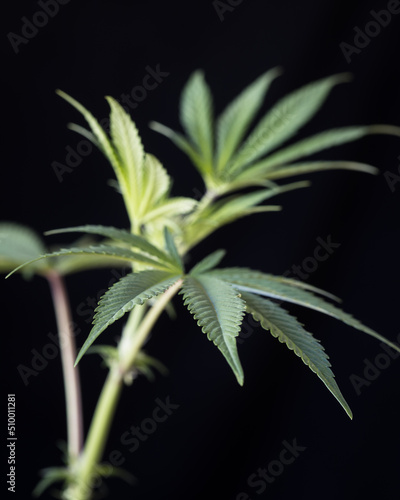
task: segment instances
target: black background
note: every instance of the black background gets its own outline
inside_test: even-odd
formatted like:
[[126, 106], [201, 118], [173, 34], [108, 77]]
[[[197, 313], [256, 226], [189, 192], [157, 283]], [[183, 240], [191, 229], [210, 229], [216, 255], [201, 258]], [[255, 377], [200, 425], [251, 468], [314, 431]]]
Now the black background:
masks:
[[[202, 68], [213, 91], [217, 114], [248, 83], [272, 66], [283, 66], [284, 74], [274, 82], [263, 109], [288, 92], [308, 82], [338, 72], [352, 72], [353, 83], [337, 86], [318, 115], [299, 134], [299, 138], [335, 126], [377, 123], [400, 124], [400, 76], [398, 59], [400, 15], [393, 15], [389, 24], [347, 63], [340, 42], [353, 43], [356, 26], [362, 30], [372, 18], [369, 11], [387, 9], [387, 1], [277, 1], [245, 0], [219, 16], [212, 1], [195, 2], [69, 1], [27, 44], [21, 44], [16, 54], [6, 36], [11, 32], [21, 34], [22, 15], [30, 19], [40, 9], [37, 2], [19, 2], [11, 8], [3, 6], [1, 43], [2, 121], [1, 219], [32, 225], [37, 231], [89, 223], [127, 227], [127, 218], [119, 195], [107, 184], [113, 173], [102, 156], [94, 151], [59, 182], [51, 165], [55, 160], [65, 164], [66, 146], [75, 148], [81, 138], [66, 128], [68, 121], [83, 123], [79, 115], [53, 92], [59, 87], [80, 101], [100, 119], [109, 113], [103, 95], [120, 96], [141, 83], [148, 66], [170, 73], [132, 113], [147, 150], [158, 156], [175, 180], [173, 194], [193, 196], [204, 188], [189, 161], [170, 143], [147, 127], [151, 119], [178, 129], [178, 95], [193, 69]], [[245, 386], [240, 388], [218, 350], [209, 343], [177, 300], [178, 320], [172, 322], [165, 316], [156, 327], [145, 349], [167, 365], [171, 373], [150, 383], [142, 377], [124, 391], [104, 458], [117, 449], [125, 456], [124, 467], [138, 478], [133, 488], [117, 479], [107, 480], [111, 498], [160, 499], [215, 498], [235, 500], [242, 491], [252, 498], [290, 499], [295, 495], [312, 499], [363, 498], [374, 494], [383, 499], [398, 499], [399, 446], [399, 364], [395, 359], [358, 395], [350, 380], [351, 373], [363, 377], [364, 359], [373, 363], [382, 350], [379, 342], [319, 313], [290, 308], [325, 345], [339, 384], [355, 415], [352, 422], [318, 379], [296, 357], [260, 328], [238, 347], [245, 373]], [[311, 188], [282, 196], [283, 212], [254, 216], [222, 229], [190, 253], [193, 262], [220, 246], [230, 250], [224, 265], [246, 265], [279, 275], [313, 254], [318, 238], [330, 238], [341, 246], [307, 280], [343, 298], [343, 308], [395, 342], [399, 334], [399, 210], [400, 182], [390, 187], [383, 173], [398, 174], [400, 138], [372, 136], [324, 153], [320, 158], [362, 161], [379, 167], [379, 176], [340, 171], [314, 174]], [[19, 364], [30, 366], [33, 349], [41, 350], [56, 327], [47, 286], [40, 278], [27, 283], [17, 276], [1, 284], [2, 330], [6, 340], [3, 409], [7, 393], [16, 393], [18, 426], [17, 498], [30, 498], [40, 468], [61, 464], [61, 454], [55, 443], [65, 438], [64, 402], [59, 357], [25, 385], [16, 371]], [[113, 275], [108, 270], [84, 273], [67, 278], [81, 345], [90, 326], [76, 311], [80, 304], [106, 287]], [[180, 407], [133, 454], [120, 442], [121, 434], [151, 415], [157, 398], [168, 398]], [[261, 494], [247, 484], [249, 476], [279, 457], [284, 439], [306, 448]], [[97, 358], [88, 356], [80, 365], [87, 426], [105, 375]], [[104, 335], [112, 343], [119, 333], [117, 327]], [[6, 463], [3, 459], [2, 491], [6, 491]]]

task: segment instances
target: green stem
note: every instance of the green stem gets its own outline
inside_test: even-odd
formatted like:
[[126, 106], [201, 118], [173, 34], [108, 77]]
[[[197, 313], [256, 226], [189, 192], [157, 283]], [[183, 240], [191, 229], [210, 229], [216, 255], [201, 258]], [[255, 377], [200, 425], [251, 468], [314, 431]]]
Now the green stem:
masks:
[[[167, 304], [179, 289], [183, 280], [179, 280], [162, 294], [147, 313], [135, 332], [124, 332], [124, 338], [130, 339], [124, 345], [124, 352], [120, 352], [120, 359], [112, 365], [104, 386], [95, 411], [82, 455], [75, 469], [75, 481], [64, 494], [64, 498], [70, 500], [89, 500], [91, 497], [93, 484], [96, 473], [96, 468], [102, 457], [118, 401], [122, 390], [124, 378], [132, 368], [137, 354], [157, 320]], [[136, 327], [138, 318], [136, 317], [127, 323]]]
[[72, 322], [69, 301], [64, 281], [61, 275], [55, 271], [49, 271], [45, 276], [47, 279], [51, 290], [55, 311], [58, 330], [61, 357], [65, 392], [67, 427], [68, 457], [71, 464], [79, 457], [83, 444], [83, 427], [82, 406], [80, 382], [78, 369], [73, 367], [76, 357], [76, 348], [74, 336], [71, 326]]

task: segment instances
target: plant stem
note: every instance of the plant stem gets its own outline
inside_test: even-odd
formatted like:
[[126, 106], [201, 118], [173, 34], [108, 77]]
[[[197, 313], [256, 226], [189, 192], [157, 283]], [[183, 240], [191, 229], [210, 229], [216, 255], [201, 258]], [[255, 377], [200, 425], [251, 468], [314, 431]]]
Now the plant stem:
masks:
[[58, 330], [60, 350], [61, 355], [65, 394], [67, 425], [68, 459], [71, 464], [78, 459], [80, 453], [83, 445], [83, 423], [81, 393], [79, 373], [78, 369], [73, 367], [76, 357], [76, 348], [74, 336], [71, 326], [72, 322], [69, 301], [64, 281], [61, 275], [55, 271], [49, 271], [45, 276], [47, 279], [50, 287], [53, 300]]
[[[181, 278], [159, 297], [155, 303], [147, 313], [135, 332], [124, 332], [124, 338], [129, 338], [130, 341], [124, 344], [124, 352], [120, 354], [120, 358], [112, 365], [101, 394], [91, 423], [84, 450], [79, 461], [76, 465], [75, 481], [64, 494], [64, 499], [79, 500], [89, 500], [91, 497], [93, 485], [96, 474], [96, 468], [100, 461], [105, 447], [112, 421], [120, 395], [122, 391], [124, 377], [132, 368], [137, 354], [157, 320], [167, 304], [179, 289], [182, 283]], [[137, 326], [137, 316], [134, 320], [128, 321], [127, 325]]]

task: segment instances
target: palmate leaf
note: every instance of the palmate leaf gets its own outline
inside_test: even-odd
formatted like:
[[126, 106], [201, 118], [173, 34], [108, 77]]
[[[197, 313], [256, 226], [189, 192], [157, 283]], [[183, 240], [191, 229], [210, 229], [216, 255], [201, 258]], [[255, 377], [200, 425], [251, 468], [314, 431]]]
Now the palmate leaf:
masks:
[[140, 199], [140, 209], [141, 213], [145, 214], [151, 211], [155, 207], [159, 201], [167, 196], [170, 188], [171, 180], [167, 172], [158, 159], [154, 156], [150, 154], [146, 154], [143, 173], [143, 190], [137, 193]]
[[81, 226], [63, 228], [48, 231], [44, 234], [49, 235], [73, 232], [80, 232], [102, 236], [108, 238], [125, 243], [131, 247], [136, 248], [165, 264], [174, 264], [174, 259], [166, 253], [156, 247], [143, 237], [133, 234], [128, 231], [109, 226], [95, 225], [85, 225]]
[[300, 305], [304, 307], [318, 311], [335, 318], [350, 326], [371, 336], [383, 342], [400, 353], [399, 347], [359, 321], [349, 314], [307, 290], [285, 283], [272, 279], [266, 274], [246, 268], [227, 268], [210, 271], [209, 275], [222, 279], [234, 285], [237, 290], [241, 292], [248, 292]]
[[339, 74], [313, 82], [291, 93], [280, 100], [267, 113], [256, 126], [232, 160], [231, 164], [227, 168], [232, 173], [237, 173], [243, 169], [252, 162], [279, 146], [294, 135], [299, 129], [313, 117], [323, 104], [333, 87], [337, 84], [348, 80], [347, 75]]
[[96, 140], [95, 144], [103, 153], [110, 162], [114, 170], [120, 185], [124, 179], [122, 169], [113, 146], [106, 133], [97, 120], [86, 108], [73, 98], [61, 90], [57, 90], [56, 93], [70, 104], [81, 113], [89, 125]]
[[267, 277], [271, 280], [286, 284], [290, 286], [298, 287], [302, 289], [308, 290], [317, 294], [322, 295], [335, 301], [339, 303], [343, 301], [336, 296], [326, 291], [297, 279], [284, 277], [285, 276], [277, 276], [269, 274], [268, 273]]
[[136, 125], [118, 102], [110, 96], [106, 97], [111, 109], [110, 116], [110, 128], [111, 140], [92, 114], [78, 102], [63, 92], [58, 91], [59, 95], [65, 99], [81, 113], [89, 124], [91, 132], [77, 125], [72, 125], [72, 129], [93, 141], [105, 155], [110, 162], [115, 172], [118, 183], [118, 188], [122, 194], [133, 228], [137, 229], [143, 222], [144, 216], [153, 209], [160, 200], [168, 195], [171, 181], [167, 173], [161, 164], [153, 155], [145, 154]]
[[245, 308], [245, 304], [231, 285], [208, 275], [186, 276], [180, 292], [183, 296], [184, 303], [197, 321], [202, 330], [207, 336], [219, 349], [232, 369], [240, 385], [243, 385], [244, 375], [237, 351], [236, 338], [238, 336]]
[[260, 108], [271, 83], [282, 72], [277, 68], [273, 68], [262, 75], [258, 78], [238, 95], [227, 107], [219, 117], [216, 124], [216, 166], [217, 170], [222, 169], [230, 158], [239, 145], [247, 130]]
[[183, 271], [183, 263], [176, 246], [173, 237], [171, 233], [167, 227], [164, 228], [164, 232], [165, 246], [167, 251], [171, 256], [176, 267], [181, 271]]
[[203, 259], [195, 265], [192, 269], [190, 273], [193, 276], [204, 273], [214, 268], [219, 264], [226, 254], [226, 250], [221, 249], [212, 253]]
[[274, 180], [289, 177], [328, 170], [332, 170], [339, 169], [355, 171], [373, 174], [379, 173], [379, 170], [371, 165], [358, 162], [344, 161], [323, 161], [319, 162], [308, 162], [288, 165], [283, 167], [278, 167], [267, 174], [266, 178], [270, 180]]
[[154, 208], [146, 214], [143, 218], [143, 223], [146, 224], [151, 223], [158, 219], [162, 220], [162, 224], [166, 224], [168, 219], [172, 220], [175, 217], [180, 217], [185, 215], [193, 211], [198, 203], [195, 199], [184, 197], [173, 197], [171, 198], [167, 198], [161, 202]]
[[376, 167], [364, 163], [348, 161], [308, 161], [308, 162], [278, 166], [274, 168], [264, 167], [262, 162], [245, 170], [239, 175], [235, 179], [233, 186], [239, 185], [240, 186], [253, 185], [255, 178], [266, 181], [275, 181], [279, 179], [312, 173], [331, 170], [347, 170], [375, 174], [380, 173]]
[[87, 339], [81, 349], [76, 360], [75, 365], [78, 363], [86, 351], [103, 331], [109, 326], [119, 319], [126, 313], [132, 310], [135, 305], [142, 305], [148, 300], [162, 293], [179, 280], [181, 276], [169, 272], [154, 270], [149, 270], [136, 273], [132, 273], [122, 278], [116, 283], [102, 296], [96, 309], [93, 324], [94, 325]]
[[203, 166], [204, 172], [208, 172], [212, 170], [213, 162], [213, 143], [214, 123], [212, 98], [210, 90], [206, 82], [202, 71], [196, 71], [190, 77], [182, 93], [180, 108], [180, 117], [181, 123], [187, 135], [197, 151], [201, 156], [203, 160]]
[[125, 184], [125, 188], [132, 198], [132, 202], [136, 205], [143, 189], [143, 174], [144, 150], [136, 126], [125, 111], [117, 101], [108, 95], [106, 98], [111, 108], [110, 121], [110, 130], [112, 141], [122, 169]]
[[265, 159], [251, 166], [251, 170], [255, 176], [258, 173], [266, 173], [269, 169], [295, 161], [303, 157], [312, 155], [323, 150], [357, 140], [371, 134], [385, 134], [400, 135], [400, 128], [386, 125], [371, 125], [369, 126], [358, 126], [344, 127], [328, 130], [285, 147], [270, 155]]
[[277, 211], [281, 210], [281, 206], [277, 205], [258, 205], [262, 202], [274, 196], [293, 190], [309, 186], [309, 182], [305, 181], [291, 183], [284, 186], [273, 185], [274, 187], [244, 194], [236, 194], [220, 199], [204, 209], [204, 211], [194, 212], [192, 217], [188, 217], [185, 233], [187, 248], [191, 247], [217, 229], [238, 219], [252, 214], [270, 211]]
[[246, 311], [252, 314], [255, 320], [259, 321], [262, 327], [267, 330], [282, 343], [285, 343], [289, 349], [294, 351], [311, 370], [322, 380], [325, 385], [343, 407], [350, 418], [352, 418], [352, 413], [339, 388], [334, 378], [328, 358], [321, 344], [307, 331], [303, 327], [296, 319], [274, 302], [260, 297], [251, 293], [243, 292], [241, 295], [246, 304]]
[[168, 127], [161, 124], [155, 121], [151, 121], [148, 126], [153, 130], [163, 135], [168, 138], [180, 149], [190, 158], [193, 163], [198, 169], [201, 173], [203, 170], [203, 161], [201, 156], [194, 148], [186, 138], [182, 135]]
[[137, 262], [146, 264], [157, 269], [170, 269], [170, 267], [156, 260], [125, 248], [108, 245], [92, 245], [87, 247], [65, 248], [49, 253], [44, 254], [38, 257], [18, 266], [5, 277], [8, 277], [25, 266], [41, 259], [61, 256], [85, 254], [89, 254], [94, 257], [99, 255], [103, 260], [105, 256], [114, 259], [118, 259], [131, 262]]
[[[22, 264], [29, 260], [31, 260], [46, 252], [46, 249], [40, 238], [35, 231], [26, 226], [10, 222], [2, 222], [0, 225], [0, 272], [6, 272], [10, 271], [18, 265]], [[31, 268], [37, 270], [48, 268], [48, 263], [38, 262]]]

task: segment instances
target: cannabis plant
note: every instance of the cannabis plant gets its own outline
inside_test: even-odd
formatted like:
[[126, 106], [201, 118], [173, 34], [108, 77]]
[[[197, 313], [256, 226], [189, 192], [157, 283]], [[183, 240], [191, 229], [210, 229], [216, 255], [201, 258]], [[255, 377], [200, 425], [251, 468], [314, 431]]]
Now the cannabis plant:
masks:
[[[220, 266], [226, 251], [218, 248], [188, 270], [185, 265], [185, 255], [197, 244], [219, 228], [240, 218], [256, 213], [280, 210], [281, 206], [264, 203], [276, 195], [309, 186], [308, 180], [284, 182], [288, 178], [330, 169], [345, 169], [374, 174], [378, 170], [370, 165], [352, 161], [306, 160], [309, 155], [373, 134], [400, 134], [400, 129], [389, 125], [354, 126], [330, 129], [284, 146], [316, 114], [333, 88], [348, 79], [348, 75], [339, 74], [310, 83], [284, 97], [254, 124], [269, 86], [280, 74], [280, 69], [272, 69], [264, 74], [240, 93], [218, 117], [214, 117], [212, 95], [201, 70], [192, 74], [182, 92], [180, 110], [181, 133], [154, 121], [150, 127], [168, 138], [185, 153], [204, 181], [205, 189], [201, 199], [171, 196], [171, 178], [159, 160], [144, 149], [135, 123], [115, 99], [106, 96], [110, 109], [109, 130], [103, 129], [93, 115], [78, 102], [61, 90], [57, 93], [75, 108], [87, 122], [89, 130], [73, 123], [70, 128], [88, 138], [99, 148], [114, 170], [117, 188], [121, 194], [130, 220], [130, 228], [122, 228], [88, 225], [51, 230], [46, 234], [81, 233], [86, 235], [73, 244], [50, 252], [31, 230], [10, 222], [0, 226], [2, 270], [44, 276], [51, 285], [60, 332], [69, 339], [62, 348], [68, 419], [68, 450], [65, 467], [49, 468], [35, 491], [37, 495], [55, 481], [63, 482], [62, 498], [77, 500], [88, 500], [99, 477], [122, 472], [101, 461], [108, 434], [123, 384], [132, 382], [138, 373], [150, 374], [159, 363], [142, 351], [143, 345], [163, 310], [169, 307], [173, 297], [178, 293], [206, 337], [218, 348], [229, 365], [238, 383], [243, 386], [244, 375], [238, 354], [236, 342], [245, 315], [250, 314], [261, 326], [291, 350], [318, 376], [351, 418], [352, 413], [335, 380], [328, 357], [319, 341], [284, 307], [284, 303], [293, 303], [331, 316], [399, 350], [397, 346], [338, 307], [336, 297], [304, 282], [249, 268]], [[63, 278], [72, 273], [106, 266], [129, 266], [131, 271], [108, 289], [101, 298], [96, 309], [92, 328], [76, 357], [72, 333], [67, 334], [70, 315]], [[109, 373], [99, 399], [87, 437], [83, 441], [78, 364], [89, 351], [100, 354], [108, 366]], [[98, 344], [98, 336], [107, 343], [107, 328], [124, 316], [127, 320], [121, 327], [121, 337], [117, 345]]]

